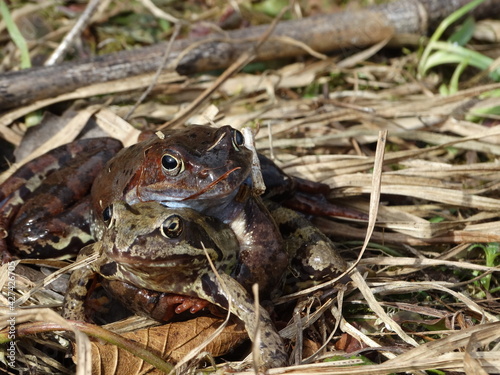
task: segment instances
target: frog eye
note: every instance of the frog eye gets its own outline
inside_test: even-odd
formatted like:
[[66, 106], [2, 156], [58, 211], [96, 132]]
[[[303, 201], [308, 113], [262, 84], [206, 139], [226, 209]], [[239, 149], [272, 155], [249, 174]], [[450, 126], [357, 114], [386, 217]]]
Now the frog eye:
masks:
[[114, 206], [110, 205], [103, 210], [102, 214], [102, 218], [107, 227], [110, 228], [112, 225], [113, 207]]
[[170, 238], [174, 238], [178, 237], [181, 233], [183, 229], [183, 222], [181, 217], [177, 215], [171, 215], [164, 221], [160, 229], [161, 232], [164, 237]]
[[243, 134], [239, 131], [235, 129], [233, 131], [233, 139], [232, 141], [234, 146], [237, 151], [238, 149], [238, 147], [243, 145], [245, 140]]
[[162, 156], [161, 162], [164, 169], [169, 175], [176, 175], [183, 171], [184, 167], [183, 161], [170, 154], [167, 153]]

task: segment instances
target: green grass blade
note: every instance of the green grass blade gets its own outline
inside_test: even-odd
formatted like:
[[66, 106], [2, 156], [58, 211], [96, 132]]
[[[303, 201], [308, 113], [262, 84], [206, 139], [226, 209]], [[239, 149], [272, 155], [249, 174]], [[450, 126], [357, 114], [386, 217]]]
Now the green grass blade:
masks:
[[25, 38], [22, 35], [19, 29], [13, 20], [10, 13], [10, 12], [4, 0], [0, 0], [0, 13], [4, 21], [9, 34], [15, 44], [19, 48], [21, 55], [21, 69], [31, 68], [31, 62], [27, 45]]
[[423, 69], [432, 50], [435, 48], [434, 43], [438, 41], [449, 26], [471, 11], [486, 0], [475, 0], [465, 5], [444, 19], [437, 28], [433, 35], [431, 37], [422, 55], [419, 66], [418, 71], [420, 77], [424, 76]]

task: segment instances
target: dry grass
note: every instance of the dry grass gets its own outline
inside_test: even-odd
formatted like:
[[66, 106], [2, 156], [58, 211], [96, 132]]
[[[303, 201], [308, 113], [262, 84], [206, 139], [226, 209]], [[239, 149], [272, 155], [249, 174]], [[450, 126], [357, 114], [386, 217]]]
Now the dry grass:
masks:
[[[453, 96], [440, 96], [436, 90], [443, 77], [435, 73], [418, 80], [414, 73], [418, 58], [415, 52], [389, 58], [387, 53], [359, 51], [354, 57], [332, 56], [322, 60], [308, 58], [257, 73], [239, 73], [226, 80], [205, 105], [193, 112], [187, 123], [230, 124], [237, 129], [249, 125], [259, 130], [256, 136], [256, 149], [269, 155], [288, 173], [331, 185], [331, 201], [370, 214], [370, 198], [380, 201], [370, 241], [349, 281], [334, 290], [331, 286], [301, 296], [299, 306], [282, 334], [297, 344], [293, 358], [297, 366], [270, 370], [269, 374], [384, 374], [400, 372], [420, 373], [424, 370], [439, 369], [446, 373], [455, 371], [477, 374], [500, 372], [500, 294], [498, 258], [488, 265], [484, 249], [470, 245], [480, 243], [493, 253], [500, 254], [500, 200], [498, 194], [500, 183], [500, 130], [498, 115], [478, 115], [478, 108], [500, 106], [500, 99], [485, 94], [500, 88], [500, 84], [472, 78]], [[24, 132], [24, 116], [53, 103], [68, 101], [79, 111], [48, 143], [52, 146], [72, 141], [93, 114], [104, 130], [128, 144], [134, 143], [138, 131], [119, 118], [126, 115], [152, 77], [134, 77], [115, 85], [99, 84], [0, 114], [0, 126], [9, 141], [17, 144]], [[139, 105], [127, 121], [136, 125], [159, 125], [170, 120], [216, 80], [211, 74], [184, 78], [168, 71], [161, 76], [148, 99]], [[340, 218], [316, 218], [315, 223], [338, 243], [347, 260], [355, 262], [367, 234], [368, 224]], [[57, 307], [62, 301], [62, 293], [41, 289], [26, 302], [26, 320], [58, 321], [51, 313], [38, 307]], [[64, 366], [55, 363], [32, 347], [26, 358], [41, 369], [64, 372]], [[308, 364], [307, 358], [324, 343], [318, 357], [326, 358], [338, 355], [355, 356], [345, 361]], [[16, 282], [19, 298], [34, 286], [30, 279], [19, 275]], [[388, 131], [383, 154], [375, 148], [380, 131]], [[358, 366], [362, 353], [378, 363]], [[0, 285], [8, 286], [5, 265], [0, 274]], [[495, 44], [487, 44], [490, 55], [500, 55]], [[7, 326], [8, 311], [2, 310], [2, 326]], [[379, 175], [373, 164], [383, 156]], [[0, 297], [2, 305], [9, 306], [6, 292]], [[379, 178], [380, 198], [375, 185], [373, 178]], [[62, 345], [52, 339], [50, 346]], [[40, 145], [40, 155], [47, 145]]]

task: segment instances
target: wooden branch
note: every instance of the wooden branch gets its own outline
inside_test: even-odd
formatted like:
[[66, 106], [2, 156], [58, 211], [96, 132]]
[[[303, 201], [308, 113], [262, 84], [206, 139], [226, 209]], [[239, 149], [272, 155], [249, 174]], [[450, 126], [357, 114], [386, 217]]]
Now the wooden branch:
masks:
[[[306, 46], [318, 52], [324, 53], [343, 48], [367, 46], [399, 34], [425, 34], [445, 17], [471, 0], [400, 0], [393, 2], [352, 12], [343, 12], [296, 20], [280, 22], [272, 35], [256, 52], [257, 60], [263, 61], [307, 54]], [[118, 80], [132, 76], [155, 72], [159, 65], [167, 44], [162, 43], [130, 51], [124, 51], [74, 63], [65, 63], [55, 66], [34, 68], [0, 75], [0, 110], [16, 107], [42, 99], [56, 96], [88, 85]], [[228, 67], [233, 62], [244, 52], [253, 48], [268, 26], [262, 25], [202, 38], [178, 40], [174, 42], [165, 69], [175, 70], [180, 74], [189, 74]], [[476, 17], [483, 18], [500, 13], [500, 0], [488, 0], [475, 10]]]

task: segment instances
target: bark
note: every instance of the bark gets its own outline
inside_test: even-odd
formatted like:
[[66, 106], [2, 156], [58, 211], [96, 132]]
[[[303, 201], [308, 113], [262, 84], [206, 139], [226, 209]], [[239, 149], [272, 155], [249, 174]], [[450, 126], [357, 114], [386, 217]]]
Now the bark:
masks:
[[[342, 12], [297, 20], [280, 22], [269, 39], [258, 48], [256, 60], [264, 61], [307, 54], [305, 49], [284, 41], [284, 37], [296, 40], [318, 52], [325, 53], [344, 48], [367, 46], [381, 41], [388, 37], [403, 34], [425, 34], [431, 30], [445, 17], [471, 0], [400, 0], [393, 2], [356, 11]], [[84, 61], [62, 64], [55, 66], [34, 68], [0, 75], [0, 109], [7, 109], [31, 103], [38, 100], [62, 94], [92, 84], [112, 81], [156, 71], [166, 48], [166, 43], [161, 43], [153, 46], [101, 56]], [[165, 69], [174, 69], [181, 74], [190, 74], [228, 67], [243, 52], [255, 47], [258, 40], [268, 29], [267, 24], [196, 39], [187, 39], [175, 41], [167, 62]], [[500, 15], [500, 0], [488, 0], [473, 12], [477, 18], [493, 17]]]

